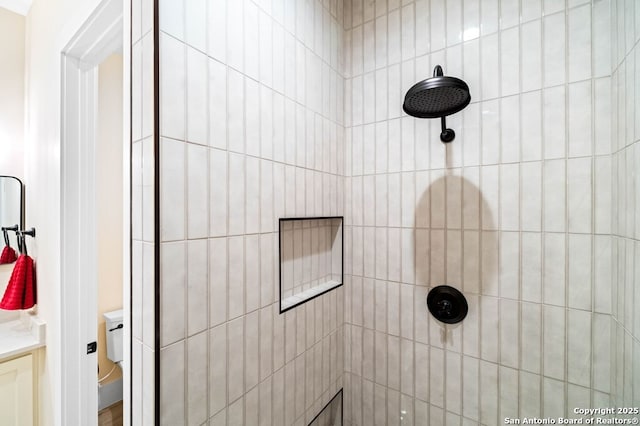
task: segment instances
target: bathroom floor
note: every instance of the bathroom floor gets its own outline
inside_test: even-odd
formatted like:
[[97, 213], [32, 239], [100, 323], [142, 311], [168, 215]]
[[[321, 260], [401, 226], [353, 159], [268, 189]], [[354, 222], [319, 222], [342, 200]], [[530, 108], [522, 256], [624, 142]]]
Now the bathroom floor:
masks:
[[123, 426], [123, 405], [122, 401], [117, 403], [100, 411], [98, 418], [98, 426]]

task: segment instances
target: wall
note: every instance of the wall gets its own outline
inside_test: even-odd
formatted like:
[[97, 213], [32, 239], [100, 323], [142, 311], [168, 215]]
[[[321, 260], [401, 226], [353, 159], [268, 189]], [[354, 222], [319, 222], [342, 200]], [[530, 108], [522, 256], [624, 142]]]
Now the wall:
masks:
[[[123, 226], [122, 207], [123, 166], [122, 139], [122, 89], [123, 59], [121, 54], [113, 54], [98, 66], [98, 111], [96, 157], [100, 159], [96, 164], [96, 194], [97, 227], [98, 309], [98, 355], [99, 377], [104, 377], [116, 365], [107, 358], [105, 322], [102, 314], [123, 308], [123, 277], [122, 254], [123, 240], [122, 233], [113, 231], [121, 230]], [[108, 383], [122, 377], [122, 370], [118, 367], [102, 384]]]
[[14, 176], [23, 179], [24, 175], [24, 160], [23, 147], [24, 143], [25, 79], [25, 17], [0, 7], [0, 54], [2, 58], [2, 66], [0, 70], [0, 117], [0, 151], [2, 155], [0, 159], [0, 174]]
[[160, 1], [160, 232], [161, 242], [160, 411], [162, 424], [200, 424], [210, 419], [210, 424], [307, 424], [342, 386], [343, 294], [342, 287], [282, 315], [278, 313], [277, 225], [279, 217], [343, 215], [343, 147], [342, 1]]
[[[350, 278], [345, 289], [345, 414], [352, 425], [497, 424], [506, 417], [571, 415], [572, 407], [608, 407], [611, 388], [611, 226], [610, 1], [465, 1], [457, 0], [381, 1], [353, 0], [345, 10], [347, 58], [346, 63], [346, 231]], [[461, 76], [469, 85], [473, 103], [446, 121], [458, 134], [449, 146], [439, 142], [439, 120], [421, 120], [406, 116], [401, 110], [404, 94], [413, 84], [432, 75], [434, 65], [442, 64], [445, 75]], [[425, 300], [430, 287], [446, 283], [463, 291], [469, 303], [469, 314], [461, 325], [443, 330], [427, 312]]]
[[132, 241], [131, 262], [131, 339], [132, 343], [131, 352], [131, 408], [133, 425], [155, 425], [156, 354], [155, 349], [155, 265], [155, 217], [154, 174], [155, 170], [154, 157], [154, 78], [154, 2], [147, 0], [133, 0], [132, 4], [131, 63], [131, 131], [132, 137], [131, 160], [131, 237]]
[[640, 108], [637, 103], [640, 98], [640, 48], [638, 42], [640, 38], [640, 6], [635, 2], [612, 1], [612, 54], [613, 66], [612, 89], [613, 143], [613, 234], [614, 266], [613, 270], [612, 313], [614, 321], [613, 333], [611, 386], [613, 401], [619, 406], [637, 404], [640, 400], [640, 314], [635, 308], [640, 301], [640, 215], [640, 175], [637, 170], [640, 163]]
[[60, 296], [61, 292], [60, 273], [60, 124], [61, 62], [60, 55], [65, 46], [99, 2], [74, 0], [34, 0], [26, 19], [26, 63], [25, 67], [26, 105], [25, 167], [26, 207], [26, 227], [36, 227], [39, 237], [29, 243], [29, 253], [35, 257], [37, 266], [38, 298], [38, 316], [46, 322], [46, 349], [40, 360], [39, 395], [38, 401], [41, 425], [61, 425], [61, 389], [62, 383], [60, 333]]

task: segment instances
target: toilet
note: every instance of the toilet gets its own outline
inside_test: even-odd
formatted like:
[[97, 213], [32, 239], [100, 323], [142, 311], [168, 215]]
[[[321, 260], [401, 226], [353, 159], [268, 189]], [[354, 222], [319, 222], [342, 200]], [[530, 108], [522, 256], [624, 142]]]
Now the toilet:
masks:
[[121, 363], [123, 359], [123, 310], [119, 310], [108, 312], [103, 314], [106, 324], [106, 336], [107, 358], [122, 368]]
[[[124, 345], [123, 332], [124, 328], [123, 321], [123, 310], [117, 310], [102, 314], [105, 320], [106, 332], [106, 340], [107, 358], [113, 362], [122, 369], [123, 367], [123, 343]], [[104, 384], [98, 383], [98, 410], [101, 410], [123, 399], [123, 386], [122, 377], [111, 382]]]

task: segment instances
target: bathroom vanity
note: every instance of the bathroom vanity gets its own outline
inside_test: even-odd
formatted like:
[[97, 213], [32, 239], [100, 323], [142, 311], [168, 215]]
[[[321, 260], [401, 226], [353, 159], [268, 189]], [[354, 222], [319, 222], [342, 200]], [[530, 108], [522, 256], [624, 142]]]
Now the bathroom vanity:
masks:
[[[44, 352], [45, 340], [45, 324], [33, 312], [24, 310], [0, 310], [0, 423], [21, 426], [29, 426], [38, 424], [37, 408], [38, 382], [40, 360]], [[10, 176], [0, 176], [0, 223], [4, 226], [24, 227], [24, 188], [20, 179]], [[2, 297], [14, 267], [14, 263], [0, 264], [0, 298]], [[8, 237], [10, 247], [17, 248], [16, 233], [9, 232]]]
[[24, 426], [37, 424], [38, 361], [45, 343], [45, 326], [42, 321], [26, 313], [21, 313], [20, 318], [10, 321], [0, 322], [0, 411], [3, 421], [7, 424]]

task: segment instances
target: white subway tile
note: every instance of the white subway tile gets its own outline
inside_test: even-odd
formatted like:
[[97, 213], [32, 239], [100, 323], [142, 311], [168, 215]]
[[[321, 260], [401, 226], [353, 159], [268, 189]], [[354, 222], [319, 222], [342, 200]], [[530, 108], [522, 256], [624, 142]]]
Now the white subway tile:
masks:
[[425, 0], [417, 0], [415, 3], [415, 55], [420, 56], [429, 53], [430, 37], [430, 14], [429, 1]]
[[542, 98], [540, 90], [535, 92], [523, 93], [521, 97], [521, 155], [523, 161], [540, 160], [542, 156]]
[[430, 50], [431, 52], [443, 49], [446, 45], [446, 34], [445, 30], [446, 18], [445, 20], [446, 9], [444, 1], [440, 2], [431, 2], [430, 7], [430, 24], [431, 32], [429, 37], [430, 43]]
[[520, 386], [519, 390], [520, 402], [520, 415], [524, 417], [539, 417], [541, 412], [541, 376], [537, 374], [532, 374], [524, 371], [520, 371]]
[[489, 230], [498, 229], [499, 223], [499, 170], [498, 166], [487, 166], [481, 168], [481, 183], [480, 187], [481, 199], [481, 207], [482, 229]]
[[452, 230], [445, 233], [446, 241], [445, 266], [447, 281], [451, 282], [457, 287], [462, 288], [462, 267], [463, 263], [462, 252], [462, 233], [459, 231], [454, 231]]
[[161, 170], [160, 206], [163, 213], [161, 217], [161, 240], [164, 241], [184, 239], [185, 235], [186, 222], [185, 201], [186, 178], [185, 173], [185, 150], [186, 146], [184, 143], [169, 139], [161, 139], [161, 158], [160, 162]]
[[544, 176], [543, 189], [543, 201], [544, 205], [543, 220], [543, 229], [548, 232], [563, 232], [565, 229], [565, 220], [566, 210], [565, 206], [566, 200], [566, 191], [565, 164], [564, 160], [545, 161], [543, 172]]
[[501, 99], [501, 149], [501, 163], [513, 163], [519, 161], [521, 155], [520, 138], [520, 100], [518, 96], [512, 96]]
[[155, 325], [155, 305], [148, 303], [144, 303], [144, 300], [151, 300], [155, 292], [155, 270], [154, 245], [149, 243], [143, 243], [142, 250], [142, 300], [142, 333], [143, 343], [149, 347], [153, 346], [156, 338]]
[[227, 333], [225, 324], [209, 330], [209, 363], [210, 367], [209, 372], [209, 411], [210, 415], [220, 412], [226, 407], [227, 374]]
[[500, 418], [518, 418], [518, 379], [519, 377], [518, 370], [501, 366], [499, 368], [500, 409]]
[[244, 344], [245, 339], [244, 328], [244, 318], [239, 318], [227, 323], [227, 356], [228, 368], [227, 372], [228, 398], [229, 401], [234, 401], [241, 396], [244, 392], [245, 377], [244, 370], [245, 345]]
[[245, 161], [244, 156], [236, 154], [230, 154], [228, 160], [229, 174], [228, 211], [227, 215], [228, 219], [228, 233], [232, 235], [244, 234], [245, 226]]
[[245, 394], [244, 401], [244, 424], [251, 424], [258, 425], [259, 410], [259, 390], [257, 386], [256, 386]]
[[[592, 32], [592, 41], [593, 69], [594, 77], [606, 76], [611, 74], [612, 43], [611, 39], [612, 35], [612, 30], [611, 26], [612, 22], [611, 4], [610, 0], [593, 3], [592, 16], [593, 23]], [[636, 12], [639, 10], [636, 7]]]
[[188, 238], [203, 238], [209, 235], [208, 227], [209, 215], [208, 209], [209, 205], [208, 176], [209, 167], [208, 160], [208, 148], [188, 143], [187, 148], [187, 230]]
[[376, 19], [376, 68], [385, 67], [388, 64], [394, 64], [400, 62], [401, 58], [401, 42], [402, 42], [400, 9], [392, 10], [387, 16], [381, 16]]
[[164, 425], [183, 424], [186, 418], [185, 395], [185, 342], [181, 341], [161, 350], [160, 357], [160, 375], [164, 379], [160, 381], [160, 401], [156, 402], [160, 404], [160, 424]]
[[208, 361], [207, 333], [204, 332], [191, 337], [187, 341], [187, 422], [191, 425], [199, 425], [207, 420], [207, 395], [208, 379], [206, 374]]
[[245, 256], [244, 260], [245, 266], [245, 312], [252, 312], [260, 307], [261, 286], [260, 279], [260, 248], [259, 235], [245, 235]]
[[499, 236], [498, 232], [489, 231], [481, 232], [481, 267], [482, 271], [481, 276], [481, 282], [482, 294], [484, 295], [499, 296]]
[[567, 312], [567, 329], [567, 343], [570, 350], [567, 351], [567, 378], [569, 383], [590, 387], [591, 385], [591, 347], [592, 317], [590, 312], [570, 308]]
[[611, 369], [612, 365], [611, 360], [611, 320], [609, 315], [597, 314], [593, 314], [593, 321], [593, 380], [592, 384], [593, 388], [603, 392], [610, 392], [611, 378]]
[[482, 131], [482, 163], [485, 165], [497, 164], [500, 160], [500, 111], [499, 107], [500, 103], [496, 100], [483, 102], [481, 107], [482, 109], [481, 121]]
[[592, 154], [592, 118], [591, 114], [592, 104], [592, 81], [586, 81], [584, 82], [569, 84], [569, 96], [568, 100], [569, 118], [569, 157], [587, 156]]
[[[363, 119], [365, 124], [369, 124], [375, 122], [376, 104], [375, 100], [376, 90], [375, 72], [368, 72], [363, 76], [362, 85], [363, 89], [362, 98], [363, 105], [362, 109], [363, 113]], [[354, 117], [354, 124], [360, 124], [355, 119]], [[356, 109], [354, 105], [354, 113]], [[366, 126], [365, 131], [366, 133]]]
[[[544, 327], [543, 348], [543, 354], [544, 376], [556, 378], [559, 380], [564, 380], [565, 374], [565, 346], [566, 342], [565, 315], [565, 309], [560, 307], [544, 305], [543, 310], [543, 323]], [[545, 391], [545, 411], [547, 406], [547, 395]]]
[[462, 369], [461, 354], [450, 351], [446, 351], [446, 368], [444, 372], [446, 376], [445, 394], [447, 409], [448, 412], [452, 412], [460, 415], [462, 411], [462, 390], [461, 386], [462, 374]]
[[592, 54], [592, 45], [591, 5], [586, 5], [569, 10], [568, 17], [568, 41], [567, 52], [568, 52], [569, 82], [577, 81], [591, 78]]
[[260, 134], [261, 130], [260, 125], [260, 84], [249, 78], [245, 78], [245, 84], [244, 125], [245, 151], [247, 155], [256, 156], [260, 156]]
[[209, 240], [209, 280], [210, 314], [209, 318], [210, 326], [215, 326], [224, 322], [227, 318], [227, 244], [225, 238], [218, 238]]
[[542, 241], [541, 234], [537, 233], [522, 233], [522, 270], [521, 274], [522, 288], [521, 296], [522, 300], [539, 303], [542, 301]]
[[523, 195], [521, 198], [521, 229], [525, 231], [541, 231], [542, 219], [542, 164], [539, 162], [528, 162], [520, 164], [521, 170], [520, 176], [521, 180], [521, 190]]
[[227, 1], [227, 20], [226, 25], [227, 31], [226, 38], [227, 42], [226, 59], [228, 65], [239, 71], [243, 71], [244, 67], [244, 1]]
[[481, 358], [488, 361], [497, 362], [499, 354], [498, 350], [499, 346], [499, 307], [497, 298], [484, 296], [480, 300], [481, 324], [481, 332], [480, 336], [481, 346]]
[[567, 142], [565, 134], [565, 113], [566, 109], [565, 92], [564, 86], [560, 86], [544, 90], [543, 99], [543, 130], [544, 144], [543, 146], [545, 159], [564, 158], [566, 154], [566, 148]]
[[464, 231], [463, 236], [463, 262], [462, 266], [463, 270], [463, 285], [465, 292], [476, 294], [480, 293], [480, 234], [476, 231]]
[[185, 8], [184, 14], [185, 16], [185, 26], [184, 30], [186, 43], [204, 53], [207, 51], [207, 28], [208, 24], [207, 7], [207, 0], [197, 0], [195, 1], [188, 1], [184, 2]]
[[209, 58], [208, 63], [209, 80], [208, 85], [208, 105], [209, 145], [216, 148], [226, 149], [227, 145], [227, 70], [225, 65]]
[[164, 0], [157, 5], [159, 14], [159, 26], [160, 30], [180, 40], [184, 41], [185, 37], [185, 4], [184, 0], [173, 1], [169, 0]]
[[263, 11], [259, 11], [259, 63], [260, 81], [269, 87], [272, 87], [273, 83], [273, 61], [274, 57], [272, 36], [273, 30], [273, 22], [270, 16]]
[[521, 22], [527, 22], [536, 19], [540, 19], [542, 12], [542, 0], [529, 0], [521, 4], [522, 9], [521, 12]]
[[[245, 205], [244, 209], [245, 215], [245, 233], [258, 233], [260, 230], [260, 223], [261, 219], [260, 214], [260, 178], [261, 174], [260, 169], [260, 159], [248, 156], [245, 159], [245, 188], [244, 192], [245, 198]], [[230, 213], [230, 215], [235, 213]]]
[[463, 6], [463, 0], [446, 0], [446, 38], [447, 46], [452, 46], [460, 43], [463, 38], [463, 24], [462, 20]]
[[187, 243], [187, 327], [188, 335], [193, 335], [207, 329], [207, 315], [208, 311], [207, 300], [208, 283], [207, 264], [208, 256], [206, 240], [192, 240]]
[[363, 72], [369, 72], [375, 69], [376, 54], [375, 31], [374, 21], [369, 21], [363, 25]]
[[543, 19], [543, 25], [544, 55], [543, 59], [544, 69], [544, 79], [543, 77], [544, 88], [565, 83], [566, 40], [565, 42], [565, 13], [559, 13], [551, 15], [546, 4], [551, 1], [562, 3], [557, 0], [545, 0], [545, 16]]
[[543, 416], [547, 417], [560, 417], [566, 415], [565, 398], [564, 399], [566, 385], [564, 381], [558, 380], [551, 378], [543, 377]]
[[414, 23], [416, 18], [414, 9], [416, 6], [412, 3], [402, 7], [401, 14], [401, 33], [402, 55], [402, 59], [406, 60], [414, 58], [416, 53], [415, 44], [416, 40]]
[[541, 364], [542, 324], [542, 318], [541, 311], [542, 305], [535, 303], [525, 303], [521, 303], [521, 317], [522, 319], [520, 332], [522, 337], [520, 342], [521, 346], [521, 369], [533, 373], [540, 374], [541, 370]]
[[[594, 104], [595, 119], [594, 134], [595, 145], [594, 146], [595, 154], [607, 154], [611, 153], [612, 116], [611, 112], [612, 100], [611, 87], [612, 89], [612, 80], [608, 77], [604, 78], [596, 79], [594, 85], [594, 93], [593, 95], [595, 99]], [[636, 85], [637, 89], [640, 85]]]
[[[245, 356], [244, 363], [244, 382], [245, 390], [251, 389], [259, 383], [260, 351], [259, 338], [260, 332], [259, 328], [260, 320], [260, 311], [253, 311], [244, 317], [245, 324], [244, 337], [244, 352]], [[236, 380], [241, 379], [238, 376]]]
[[[504, 230], [509, 230], [514, 231], [520, 229], [520, 214], [519, 209], [520, 189], [519, 185], [520, 177], [520, 172], [518, 164], [500, 165], [500, 228]], [[527, 195], [522, 198], [526, 198]]]
[[[507, 96], [517, 94], [520, 89], [520, 45], [519, 26], [500, 32], [501, 78], [500, 84], [501, 86], [501, 96]], [[504, 8], [508, 3], [503, 0], [502, 5], [502, 13], [511, 13]], [[503, 16], [502, 25], [509, 25], [505, 21]], [[510, 3], [514, 0], [508, 0]], [[516, 1], [516, 10], [518, 6]]]
[[228, 239], [228, 263], [227, 267], [228, 277], [228, 318], [230, 319], [238, 317], [244, 314], [244, 260], [244, 237], [233, 237]]
[[[467, 166], [476, 166], [480, 164], [481, 145], [480, 136], [481, 134], [480, 123], [481, 112], [479, 103], [475, 103], [468, 105], [462, 113], [462, 117], [463, 125], [461, 134], [462, 138], [464, 165]], [[468, 75], [467, 70], [466, 55], [468, 50], [465, 46], [465, 75]], [[476, 96], [476, 93], [472, 93], [472, 96]], [[470, 83], [474, 88], [479, 86], [474, 86]]]
[[228, 86], [227, 91], [230, 95], [227, 100], [227, 119], [228, 149], [233, 152], [244, 153], [245, 149], [244, 134], [244, 129], [245, 125], [244, 118], [244, 102], [245, 98], [244, 79], [243, 75], [230, 68], [227, 75], [227, 82]]
[[565, 266], [566, 251], [565, 242], [565, 235], [556, 233], [547, 233], [544, 237], [544, 255], [543, 259], [544, 263], [543, 282], [543, 302], [549, 304], [560, 306], [565, 305], [565, 289], [566, 285]]
[[592, 226], [592, 158], [569, 159], [567, 166], [568, 196], [568, 228], [569, 232], [576, 232], [587, 233], [591, 232]]
[[223, 62], [226, 60], [227, 40], [227, 12], [227, 0], [209, 0], [208, 3], [207, 28], [208, 38], [208, 42], [207, 46], [209, 55], [218, 60]]
[[570, 234], [569, 239], [568, 252], [569, 256], [568, 299], [568, 306], [573, 308], [580, 309], [591, 310], [592, 291], [591, 286], [592, 281], [591, 276], [592, 265], [591, 267], [592, 239], [590, 235], [584, 235]]
[[485, 100], [496, 98], [500, 95], [500, 87], [499, 52], [499, 39], [496, 33], [485, 37], [481, 38], [481, 91], [482, 99]]
[[480, 361], [480, 387], [482, 391], [480, 394], [480, 419], [483, 424], [498, 424], [498, 403], [499, 399], [498, 388], [498, 368], [497, 364], [484, 361]]
[[161, 60], [160, 68], [166, 70], [161, 74], [160, 91], [161, 95], [160, 104], [160, 109], [161, 113], [160, 120], [161, 127], [160, 131], [162, 136], [183, 140], [185, 139], [185, 132], [186, 108], [185, 104], [186, 84], [185, 46], [182, 42], [178, 41], [173, 38], [163, 34], [160, 40]]
[[519, 234], [516, 232], [501, 232], [500, 237], [500, 296], [503, 298], [518, 299], [520, 296], [519, 272], [520, 268], [520, 249]]

